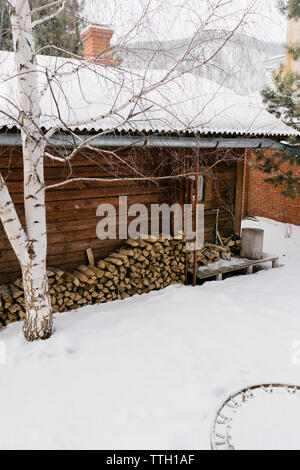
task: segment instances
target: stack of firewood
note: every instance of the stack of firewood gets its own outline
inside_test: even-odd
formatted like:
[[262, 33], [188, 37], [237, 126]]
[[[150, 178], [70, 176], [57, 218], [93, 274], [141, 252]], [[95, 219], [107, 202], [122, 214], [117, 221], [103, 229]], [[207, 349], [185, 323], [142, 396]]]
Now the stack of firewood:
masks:
[[[219, 244], [205, 243], [202, 249], [197, 252], [197, 261], [199, 266], [206, 266], [221, 260], [230, 261], [233, 254], [238, 254], [240, 247], [240, 240], [237, 236], [232, 236], [227, 238], [223, 238], [219, 236]], [[189, 268], [193, 265], [194, 261], [194, 254], [189, 252], [188, 257]]]
[[[231, 253], [230, 248], [227, 248], [209, 243], [205, 243], [205, 244], [201, 250], [197, 252], [197, 261], [200, 266], [206, 266], [221, 260], [231, 261]], [[194, 254], [190, 253], [188, 256], [189, 266], [192, 266], [194, 261]]]
[[[136, 294], [141, 294], [160, 289], [176, 283], [183, 283], [185, 279], [185, 238], [165, 238], [143, 237], [137, 240], [128, 240], [125, 246], [105, 259], [98, 262], [96, 266], [92, 264], [79, 266], [72, 274], [56, 268], [48, 268], [49, 288], [54, 313], [77, 309], [85, 305], [89, 305], [127, 298]], [[13, 284], [0, 286], [0, 327], [25, 318], [25, 307], [22, 280], [18, 279]]]

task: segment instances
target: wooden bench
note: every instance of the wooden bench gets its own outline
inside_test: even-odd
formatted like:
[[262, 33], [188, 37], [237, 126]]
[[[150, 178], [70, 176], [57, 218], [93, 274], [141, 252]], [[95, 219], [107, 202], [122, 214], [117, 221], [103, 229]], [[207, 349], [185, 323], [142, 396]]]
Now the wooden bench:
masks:
[[[220, 281], [223, 280], [223, 276], [224, 274], [245, 269], [247, 270], [247, 274], [252, 274], [254, 267], [268, 262], [272, 263], [272, 268], [277, 268], [279, 260], [278, 257], [270, 255], [264, 253], [262, 259], [258, 260], [251, 260], [240, 258], [234, 258], [229, 262], [221, 262], [223, 266], [220, 266], [220, 262], [214, 263], [208, 266], [210, 267], [205, 266], [198, 268], [197, 275], [197, 279], [202, 280], [207, 279], [212, 277], [216, 277], [216, 280]], [[189, 273], [193, 273], [193, 269], [189, 269]]]

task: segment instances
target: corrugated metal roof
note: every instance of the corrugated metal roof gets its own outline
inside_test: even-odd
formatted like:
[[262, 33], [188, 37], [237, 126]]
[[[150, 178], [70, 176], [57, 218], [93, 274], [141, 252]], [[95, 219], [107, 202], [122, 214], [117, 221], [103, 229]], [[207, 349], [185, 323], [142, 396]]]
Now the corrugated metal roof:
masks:
[[[299, 134], [266, 111], [258, 98], [241, 96], [215, 83], [188, 73], [166, 81], [161, 87], [155, 89], [155, 85], [168, 73], [164, 70], [139, 71], [135, 70], [120, 71], [119, 69], [84, 63], [77, 60], [40, 56], [38, 59], [39, 85], [42, 89], [46, 82], [46, 76], [54, 78], [41, 100], [42, 115], [40, 124], [47, 130], [55, 126], [64, 127], [64, 123], [74, 131], [85, 132], [95, 132], [113, 130], [128, 132], [190, 133], [228, 135], [240, 135], [278, 137], [286, 137]], [[18, 110], [6, 101], [5, 97], [17, 104], [17, 78], [11, 78], [15, 73], [14, 53], [0, 52], [0, 128], [15, 128], [18, 117]], [[141, 90], [153, 88], [152, 91], [136, 100], [134, 98]], [[13, 118], [8, 118], [7, 113]]]

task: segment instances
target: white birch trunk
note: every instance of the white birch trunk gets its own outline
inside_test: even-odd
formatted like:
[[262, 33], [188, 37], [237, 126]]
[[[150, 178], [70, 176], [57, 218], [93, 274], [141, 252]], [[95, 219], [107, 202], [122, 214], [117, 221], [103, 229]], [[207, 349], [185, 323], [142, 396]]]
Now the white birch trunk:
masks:
[[14, 44], [16, 68], [18, 73], [19, 99], [18, 105], [21, 112], [23, 161], [24, 175], [24, 203], [28, 244], [28, 255], [25, 262], [21, 264], [23, 276], [24, 295], [26, 304], [26, 317], [24, 325], [24, 336], [30, 341], [48, 338], [52, 333], [52, 310], [50, 298], [48, 291], [48, 282], [46, 268], [47, 241], [46, 224], [44, 170], [43, 156], [45, 150], [40, 127], [40, 96], [38, 85], [37, 69], [34, 38], [33, 34], [29, 2], [28, 0], [11, 0], [10, 14]]
[[28, 239], [21, 224], [12, 201], [6, 184], [1, 174], [0, 176], [0, 215], [4, 228], [12, 246], [21, 266], [21, 267], [29, 263]]

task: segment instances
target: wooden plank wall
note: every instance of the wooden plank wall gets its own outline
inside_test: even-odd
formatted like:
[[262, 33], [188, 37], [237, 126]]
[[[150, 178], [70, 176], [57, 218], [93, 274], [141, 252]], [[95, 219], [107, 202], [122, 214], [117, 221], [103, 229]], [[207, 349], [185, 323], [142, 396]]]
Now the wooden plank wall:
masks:
[[[104, 203], [110, 203], [117, 207], [119, 195], [128, 196], [128, 204], [139, 203], [146, 204], [170, 202], [170, 183], [166, 182], [158, 184], [142, 182], [130, 183], [126, 182], [110, 183], [73, 183], [64, 187], [46, 191], [48, 242], [48, 265], [70, 270], [87, 261], [85, 251], [88, 246], [92, 248], [96, 259], [107, 256], [110, 252], [120, 247], [125, 242], [121, 240], [99, 240], [96, 235], [96, 226], [100, 219], [96, 215], [97, 206]], [[205, 228], [206, 240], [214, 241], [215, 214], [211, 211], [215, 208], [223, 207], [220, 217], [220, 229], [224, 236], [233, 233], [234, 229], [232, 217], [227, 209], [234, 210], [235, 204], [236, 178], [236, 162], [218, 164], [214, 171], [214, 175], [210, 183], [206, 185], [206, 195]], [[22, 184], [23, 177], [21, 152], [20, 148], [1, 148], [0, 153], [0, 170], [7, 183], [22, 223], [24, 223]], [[72, 177], [76, 176], [111, 177], [116, 174], [129, 175], [133, 173], [127, 165], [119, 165], [117, 161], [113, 167], [93, 155], [89, 155], [87, 160], [86, 156], [76, 158], [72, 164]], [[20, 274], [18, 262], [10, 246], [2, 225], [0, 229], [0, 283], [16, 279]], [[133, 158], [130, 152], [121, 152], [132, 166], [134, 159], [139, 158], [151, 169], [151, 165], [157, 167], [157, 162], [167, 158], [169, 152], [165, 149], [147, 150], [140, 149]], [[48, 160], [45, 166], [46, 181], [48, 185], [63, 181], [70, 171], [68, 165], [59, 165]]]
[[[215, 225], [216, 219], [216, 209], [220, 209], [219, 218], [219, 230], [222, 236], [228, 236], [236, 233], [241, 224], [241, 212], [242, 192], [239, 183], [240, 167], [243, 156], [243, 151], [213, 150], [199, 151], [200, 165], [200, 173], [204, 168], [205, 180], [205, 194], [204, 198], [205, 208], [205, 241], [215, 243], [216, 229]], [[207, 173], [205, 169], [207, 167], [211, 169]], [[214, 162], [219, 162], [216, 166]]]

